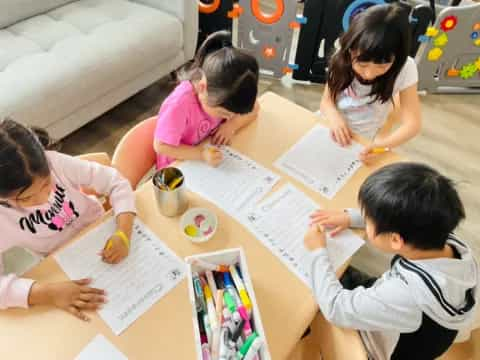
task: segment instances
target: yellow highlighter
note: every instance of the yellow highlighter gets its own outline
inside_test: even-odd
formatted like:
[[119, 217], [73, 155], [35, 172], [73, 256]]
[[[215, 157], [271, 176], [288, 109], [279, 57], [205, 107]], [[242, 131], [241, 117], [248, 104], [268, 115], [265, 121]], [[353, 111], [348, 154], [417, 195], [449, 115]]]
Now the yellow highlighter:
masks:
[[[122, 239], [123, 242], [127, 248], [130, 248], [130, 242], [127, 236], [123, 231], [119, 230], [114, 233], [114, 236], [117, 236]], [[112, 238], [110, 238], [107, 242], [104, 248], [104, 251], [112, 248], [113, 244]]]
[[237, 288], [239, 293], [240, 299], [245, 308], [249, 311], [252, 309], [252, 304], [244, 285], [244, 284], [238, 273], [236, 268], [234, 265], [230, 265], [229, 269], [234, 283]]
[[387, 152], [391, 151], [390, 150], [390, 148], [386, 147], [377, 147], [372, 149], [371, 148], [370, 153], [377, 154], [381, 154]]

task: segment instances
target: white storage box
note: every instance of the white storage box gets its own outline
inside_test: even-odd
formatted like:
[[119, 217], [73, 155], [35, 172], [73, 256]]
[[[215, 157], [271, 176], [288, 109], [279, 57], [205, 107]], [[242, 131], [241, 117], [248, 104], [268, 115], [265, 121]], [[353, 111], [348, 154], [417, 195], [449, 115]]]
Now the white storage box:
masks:
[[[197, 351], [197, 359], [202, 360], [202, 346], [197, 309], [196, 296], [193, 281], [194, 273], [203, 274], [208, 269], [194, 261], [197, 259], [213, 265], [238, 265], [243, 282], [251, 302], [250, 321], [253, 331], [258, 334], [258, 338], [262, 340], [262, 345], [259, 350], [255, 359], [264, 360], [270, 360], [271, 358], [260, 315], [247, 265], [246, 259], [243, 249], [238, 248], [190, 256], [185, 259], [187, 263], [187, 272], [189, 292], [192, 308], [194, 327], [194, 333]], [[216, 273], [216, 280], [220, 273]], [[237, 359], [236, 355], [232, 358]], [[215, 298], [215, 293], [212, 297]]]

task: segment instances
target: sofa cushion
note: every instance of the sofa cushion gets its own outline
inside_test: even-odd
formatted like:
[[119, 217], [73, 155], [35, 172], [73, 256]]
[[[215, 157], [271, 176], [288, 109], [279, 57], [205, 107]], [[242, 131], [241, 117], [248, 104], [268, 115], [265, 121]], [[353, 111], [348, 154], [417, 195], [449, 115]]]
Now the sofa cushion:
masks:
[[0, 117], [9, 115], [29, 124], [45, 127], [60, 120], [111, 91], [127, 83], [165, 61], [178, 55], [183, 46], [182, 23], [173, 16], [156, 9], [125, 0], [79, 0], [42, 15], [31, 18], [0, 31]]
[[0, 28], [2, 28], [33, 16], [41, 14], [75, 0], [0, 0]]

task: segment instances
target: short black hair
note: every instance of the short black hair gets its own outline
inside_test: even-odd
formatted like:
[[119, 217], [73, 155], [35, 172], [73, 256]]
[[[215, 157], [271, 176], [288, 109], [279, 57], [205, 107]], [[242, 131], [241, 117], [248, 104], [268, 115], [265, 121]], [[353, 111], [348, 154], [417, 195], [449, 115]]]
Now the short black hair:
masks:
[[402, 162], [383, 167], [368, 177], [362, 185], [359, 192], [358, 199], [364, 216], [373, 222], [376, 234], [389, 233], [398, 233], [406, 243], [418, 249], [426, 250], [443, 248], [449, 235], [465, 217], [465, 211], [463, 205], [452, 181], [427, 165], [409, 162]]

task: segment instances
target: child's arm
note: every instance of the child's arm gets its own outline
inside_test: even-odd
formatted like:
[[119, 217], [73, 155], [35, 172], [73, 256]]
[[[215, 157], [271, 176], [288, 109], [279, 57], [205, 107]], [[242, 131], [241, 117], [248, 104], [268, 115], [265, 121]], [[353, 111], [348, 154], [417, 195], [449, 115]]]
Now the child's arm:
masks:
[[211, 147], [207, 147], [203, 145], [192, 146], [188, 145], [182, 145], [174, 146], [162, 143], [158, 140], [154, 140], [154, 148], [156, 153], [164, 155], [174, 159], [183, 160], [198, 160], [207, 162], [210, 166], [217, 166], [222, 162], [223, 156], [221, 152], [217, 149]]
[[[110, 252], [103, 258], [108, 262], [113, 263], [119, 261], [128, 255], [128, 244], [130, 238], [136, 211], [135, 204], [135, 196], [129, 182], [114, 168], [101, 165], [97, 163], [83, 160], [58, 153], [51, 153], [58, 165], [57, 167], [71, 183], [74, 187], [86, 187], [95, 190], [97, 193], [109, 196], [110, 202], [112, 206], [117, 223], [117, 231], [111, 239], [113, 243], [112, 252]], [[128, 241], [125, 241], [125, 236]]]
[[36, 305], [46, 305], [55, 306], [64, 310], [74, 315], [83, 320], [90, 320], [83, 312], [85, 310], [95, 310], [103, 305], [106, 300], [104, 295], [104, 291], [99, 289], [89, 287], [90, 280], [85, 279], [77, 281], [69, 281], [53, 283], [39, 283], [31, 279], [19, 278], [14, 274], [2, 275], [3, 269], [0, 253], [0, 309], [4, 309], [16, 307], [25, 308]]
[[236, 133], [240, 130], [248, 125], [257, 119], [260, 108], [258, 101], [254, 104], [254, 109], [250, 113], [243, 115], [238, 115], [227, 121], [220, 126], [212, 137], [212, 143], [216, 145], [226, 145], [230, 144], [231, 140]]
[[364, 220], [362, 215], [359, 209], [349, 208], [344, 210], [318, 210], [310, 216], [311, 225], [314, 224], [318, 224], [323, 226], [329, 229], [329, 235], [333, 237], [349, 227], [354, 228], [364, 228], [365, 226]]
[[360, 330], [380, 331], [384, 330], [388, 331], [413, 332], [420, 326], [422, 313], [415, 301], [406, 284], [397, 278], [384, 278], [379, 285], [375, 284], [373, 288], [358, 287], [353, 290], [344, 289], [336, 276], [328, 256], [325, 234], [314, 225], [310, 228], [305, 237], [305, 245], [311, 252], [309, 256], [309, 267], [313, 292], [322, 313], [327, 320], [341, 327], [352, 328]]
[[[363, 155], [367, 155], [372, 148], [394, 148], [406, 142], [416, 136], [421, 131], [421, 108], [419, 98], [417, 92], [417, 83], [400, 92], [400, 115], [403, 123], [392, 133], [383, 139], [375, 139], [372, 144], [366, 147], [362, 153]], [[363, 156], [361, 160], [368, 160], [368, 156]], [[371, 156], [375, 156], [373, 153]]]
[[342, 146], [350, 145], [352, 138], [352, 132], [344, 118], [337, 108], [336, 104], [334, 102], [329, 89], [328, 84], [326, 84], [323, 96], [320, 105], [320, 111], [324, 117], [328, 120], [330, 124], [331, 134], [334, 141], [338, 143]]

